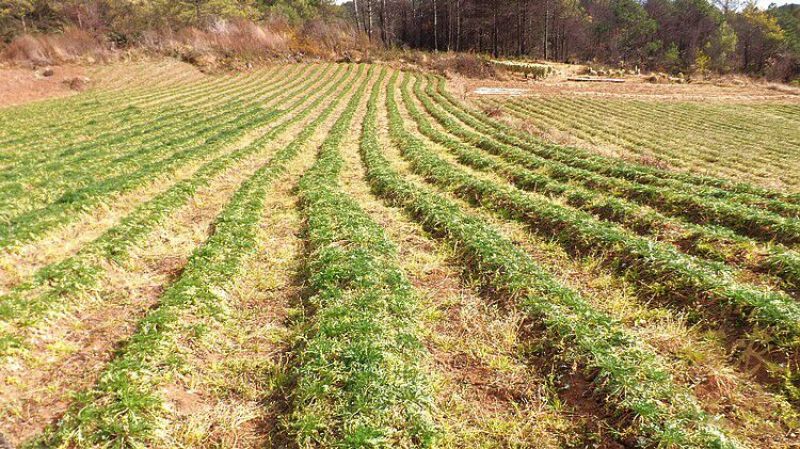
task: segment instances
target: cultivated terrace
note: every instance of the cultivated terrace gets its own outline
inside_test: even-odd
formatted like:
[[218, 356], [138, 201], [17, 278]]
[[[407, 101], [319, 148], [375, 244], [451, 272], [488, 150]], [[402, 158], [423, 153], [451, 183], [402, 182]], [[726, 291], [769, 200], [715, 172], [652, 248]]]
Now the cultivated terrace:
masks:
[[[800, 133], [797, 102], [725, 104], [569, 96], [461, 98], [450, 79], [390, 63], [273, 63], [232, 75], [189, 75], [169, 65], [130, 63], [126, 76], [143, 82], [109, 81], [68, 97], [0, 108], [0, 447], [29, 448], [572, 448], [756, 449], [800, 447]], [[552, 128], [575, 136], [575, 145], [546, 139]], [[122, 76], [106, 67], [94, 76]], [[656, 125], [669, 120], [672, 135]], [[646, 163], [657, 155], [665, 164]]]

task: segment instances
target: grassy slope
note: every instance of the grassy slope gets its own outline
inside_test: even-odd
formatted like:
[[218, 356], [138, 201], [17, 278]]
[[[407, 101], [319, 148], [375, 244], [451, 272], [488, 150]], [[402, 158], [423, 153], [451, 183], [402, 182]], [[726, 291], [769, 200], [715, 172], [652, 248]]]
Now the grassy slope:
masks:
[[[54, 252], [19, 271], [2, 303], [6, 385], [13, 381], [13, 366], [53, 371], [69, 357], [48, 357], [75, 335], [54, 312], [96, 310], [108, 294], [113, 306], [141, 319], [135, 328], [104, 335], [102, 323], [86, 322], [90, 333], [116, 339], [118, 353], [78, 352], [98, 364], [96, 384], [83, 386], [59, 421], [32, 442], [32, 446], [232, 445], [295, 444], [304, 447], [510, 447], [602, 444], [675, 447], [787, 447], [796, 442], [796, 378], [792, 363], [797, 351], [795, 247], [800, 239], [799, 198], [754, 185], [673, 173], [598, 157], [526, 136], [450, 97], [436, 79], [379, 67], [278, 67], [241, 76], [137, 88], [129, 99], [121, 90], [52, 101], [54, 109], [69, 117], [60, 127], [50, 127], [40, 104], [2, 112], [4, 156], [12, 168], [0, 182], [33, 192], [27, 203], [16, 203], [11, 193], [0, 198], [19, 207], [5, 211], [0, 237], [6, 263], [29, 263], [13, 250], [75, 239], [62, 256]], [[192, 256], [177, 264], [174, 277], [140, 283], [161, 288], [146, 303], [125, 302], [143, 290], [113, 284], [114, 276], [144, 276], [147, 271], [123, 263], [148, 257], [137, 246], [162, 232], [192, 240], [154, 257]], [[719, 107], [708, 120], [716, 138], [750, 149], [770, 124], [753, 121], [746, 130], [733, 128]], [[107, 207], [117, 211], [113, 222], [97, 222], [103, 232], [82, 240], [63, 230], [85, 219], [78, 214]], [[742, 343], [764, 351], [755, 380], [737, 358]], [[701, 125], [683, 108], [659, 107], [687, 132]], [[46, 348], [26, 330], [51, 328], [66, 339]], [[127, 209], [112, 203], [149, 186], [160, 186]], [[620, 118], [608, 122], [634, 134], [628, 123], [642, 114], [620, 106]], [[774, 146], [750, 164], [754, 167], [784, 154]], [[64, 133], [64, 147], [29, 129]], [[564, 102], [563, 112], [592, 111], [590, 104]], [[508, 112], [530, 113], [528, 103], [508, 103]], [[264, 251], [279, 252], [288, 245], [287, 259], [273, 260]], [[642, 143], [658, 136], [643, 127], [638, 133]], [[782, 109], [770, 112], [778, 123], [789, 119]], [[730, 167], [746, 167], [748, 160], [731, 158]], [[448, 279], [429, 276], [425, 262]], [[580, 122], [587, 130], [601, 129], [595, 122]], [[291, 229], [271, 236], [282, 222]], [[766, 113], [754, 107], [736, 114]], [[269, 204], [281, 204], [275, 217]], [[292, 289], [307, 287], [302, 298]], [[46, 173], [54, 183], [38, 181]]]

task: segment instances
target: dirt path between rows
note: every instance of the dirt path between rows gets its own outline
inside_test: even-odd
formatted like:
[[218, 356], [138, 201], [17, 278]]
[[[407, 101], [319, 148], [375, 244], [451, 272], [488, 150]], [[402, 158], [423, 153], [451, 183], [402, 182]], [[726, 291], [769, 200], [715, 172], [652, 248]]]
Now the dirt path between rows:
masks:
[[63, 97], [79, 93], [70, 87], [69, 81], [77, 77], [87, 77], [87, 68], [76, 66], [61, 66], [53, 69], [53, 76], [43, 76], [41, 69], [37, 70], [18, 68], [8, 68], [0, 69], [0, 108], [18, 105], [49, 98]]
[[278, 138], [269, 143], [263, 151], [233, 166], [202, 189], [165, 225], [151, 233], [145, 244], [132, 251], [129, 261], [123, 265], [108, 264], [99, 289], [79, 298], [83, 303], [31, 332], [32, 348], [0, 370], [0, 430], [14, 442], [24, 441], [37, 433], [66, 410], [72, 394], [91, 385], [111, 357], [118, 343], [133, 332], [138, 321], [158, 300], [162, 292], [180, 273], [192, 251], [213, 232], [212, 223], [239, 185], [256, 171], [276, 150], [289, 142], [305, 125], [308, 119], [294, 125]]
[[[424, 341], [432, 356], [427, 367], [436, 387], [437, 419], [443, 430], [442, 448], [488, 447], [543, 448], [560, 446], [556, 430], [570, 428], [570, 420], [546, 405], [546, 396], [540, 387], [545, 382], [518, 358], [520, 348], [517, 334], [523, 318], [518, 315], [506, 313], [484, 299], [474, 290], [464, 285], [458, 268], [451, 264], [451, 254], [441, 245], [430, 239], [420, 227], [405, 216], [402, 211], [387, 206], [371, 192], [358, 151], [359, 127], [351, 131], [343, 143], [343, 156], [346, 162], [341, 180], [343, 190], [352, 196], [372, 219], [383, 227], [400, 251], [398, 261], [414, 286], [423, 310], [421, 321]], [[395, 154], [385, 132], [387, 125], [383, 107], [385, 96], [381, 93], [378, 125], [383, 146], [389, 155]], [[364, 113], [363, 104], [357, 115], [360, 124]]]

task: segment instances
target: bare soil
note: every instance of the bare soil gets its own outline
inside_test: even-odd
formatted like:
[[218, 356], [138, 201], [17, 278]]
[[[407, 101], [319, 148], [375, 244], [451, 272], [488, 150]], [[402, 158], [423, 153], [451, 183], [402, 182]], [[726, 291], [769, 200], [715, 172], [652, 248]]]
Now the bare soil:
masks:
[[77, 77], [88, 77], [86, 68], [78, 66], [60, 66], [52, 68], [54, 75], [47, 77], [43, 75], [43, 67], [35, 70], [22, 68], [0, 68], [0, 107], [4, 107], [18, 105], [49, 98], [70, 96], [78, 92], [70, 87], [69, 81]]
[[[70, 402], [72, 393], [90, 385], [110, 360], [119, 344], [134, 331], [138, 320], [159, 301], [161, 294], [180, 273], [192, 251], [211, 234], [213, 221], [240, 184], [256, 170], [273, 152], [268, 150], [231, 168], [198, 193], [187, 205], [180, 209], [172, 221], [152, 233], [146, 244], [132, 252], [131, 259], [125, 266], [109, 264], [102, 288], [93, 297], [93, 307], [80, 309], [32, 333], [33, 348], [28, 356], [29, 363], [0, 367], [0, 412], [8, 412], [9, 419], [0, 421], [12, 440], [23, 441], [33, 435], [62, 414]], [[272, 143], [270, 149], [277, 148], [278, 143]]]
[[800, 88], [780, 84], [755, 81], [739, 77], [734, 77], [704, 81], [695, 81], [684, 84], [668, 83], [650, 83], [642, 76], [627, 76], [624, 83], [591, 83], [568, 81], [566, 76], [555, 76], [542, 80], [528, 80], [516, 76], [509, 80], [478, 80], [455, 77], [447, 82], [452, 93], [462, 99], [483, 95], [516, 96], [537, 96], [558, 95], [594, 96], [614, 98], [634, 98], [685, 101], [715, 100], [728, 101], [768, 101], [783, 100], [790, 102], [800, 102]]

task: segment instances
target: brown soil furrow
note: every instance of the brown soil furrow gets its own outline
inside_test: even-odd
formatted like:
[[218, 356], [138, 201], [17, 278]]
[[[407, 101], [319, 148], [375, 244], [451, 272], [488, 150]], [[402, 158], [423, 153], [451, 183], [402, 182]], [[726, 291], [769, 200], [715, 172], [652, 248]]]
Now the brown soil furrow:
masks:
[[275, 150], [289, 142], [305, 125], [306, 120], [295, 125], [260, 153], [232, 167], [195, 195], [188, 205], [183, 207], [170, 222], [151, 234], [143, 246], [132, 251], [130, 259], [123, 265], [108, 265], [99, 289], [79, 298], [83, 303], [70, 306], [68, 311], [31, 331], [33, 346], [10, 364], [0, 368], [0, 401], [3, 405], [0, 415], [0, 427], [14, 441], [22, 441], [39, 431], [66, 409], [71, 394], [92, 384], [102, 368], [112, 355], [116, 345], [133, 331], [137, 322], [158, 300], [160, 293], [180, 272], [191, 252], [211, 234], [214, 219], [240, 184], [257, 170]]
[[[396, 209], [385, 206], [378, 198], [371, 194], [358, 153], [359, 127], [351, 132], [343, 145], [346, 163], [342, 176], [342, 189], [354, 197], [371, 218], [381, 225], [399, 248], [399, 261], [415, 288], [424, 311], [421, 321], [425, 344], [433, 356], [428, 368], [434, 381], [439, 411], [437, 418], [443, 430], [442, 447], [558, 447], [560, 440], [559, 431], [572, 427], [571, 423], [550, 406], [541, 375], [528, 367], [520, 357], [520, 341], [517, 337], [522, 321], [519, 315], [503, 311], [481, 298], [476, 291], [464, 284], [457, 267], [451, 265], [452, 255], [442, 246], [428, 238], [422, 229]], [[386, 130], [385, 117], [380, 117], [378, 129]], [[363, 106], [357, 116], [362, 117]], [[389, 143], [384, 140], [388, 152]]]
[[[313, 152], [309, 146], [291, 168], [291, 172], [275, 182], [276, 190], [270, 194], [264, 212], [264, 222], [260, 225], [258, 254], [247, 263], [242, 276], [236, 279], [229, 294], [230, 313], [223, 321], [210, 323], [189, 314], [181, 321], [185, 331], [178, 345], [184, 357], [185, 369], [161, 389], [168, 413], [157, 444], [167, 447], [214, 447], [237, 448], [271, 447], [280, 411], [280, 402], [272, 400], [281, 388], [281, 374], [285, 371], [288, 330], [286, 324], [289, 305], [299, 302], [300, 288], [295, 282], [302, 245], [299, 234], [302, 227], [296, 204], [297, 199], [292, 190], [300, 176], [313, 162]], [[201, 338], [189, 338], [191, 326], [204, 325], [207, 331]]]
[[[160, 389], [167, 411], [154, 444], [159, 447], [216, 447], [235, 448], [280, 447], [286, 437], [279, 422], [285, 407], [284, 385], [289, 346], [288, 314], [290, 309], [300, 303], [301, 287], [298, 281], [303, 245], [300, 235], [303, 227], [294, 190], [301, 176], [315, 162], [317, 149], [348, 102], [344, 98], [306, 144], [298, 157], [290, 163], [288, 172], [273, 183], [273, 190], [268, 195], [260, 230], [259, 248], [256, 256], [247, 262], [241, 276], [232, 281], [233, 290], [227, 293], [229, 299], [224, 306], [228, 312], [218, 321], [188, 311], [181, 321], [177, 346], [183, 358], [182, 368]], [[204, 333], [199, 337], [192, 331], [196, 328], [204, 328]], [[343, 90], [350, 83], [342, 83]]]
[[[492, 225], [500, 232], [525, 250], [541, 265], [566, 285], [579, 292], [596, 308], [618, 319], [631, 331], [667, 359], [676, 380], [694, 391], [704, 408], [711, 414], [725, 416], [727, 431], [757, 447], [783, 448], [798, 444], [798, 436], [795, 430], [798, 415], [784, 397], [771, 392], [731, 361], [723, 330], [709, 330], [690, 324], [688, 316], [667, 308], [645, 302], [637, 297], [636, 287], [604, 267], [600, 261], [591, 257], [577, 258], [567, 253], [559, 244], [533, 234], [527, 225], [508, 219], [502, 219], [480, 207], [475, 207], [445, 194], [450, 199]], [[440, 156], [452, 163], [459, 165], [446, 149], [424, 137], [415, 127], [401, 102], [400, 112], [406, 117], [407, 128]], [[584, 406], [589, 398], [574, 391], [564, 390], [561, 398], [569, 405]], [[559, 372], [564, 384], [580, 387], [586, 381], [570, 372]], [[506, 182], [498, 177], [479, 173], [466, 166], [459, 166], [470, 173], [500, 183]], [[402, 158], [399, 153], [392, 153], [390, 159], [398, 160]], [[408, 170], [406, 163], [402, 161], [397, 163], [401, 169]], [[583, 385], [588, 392], [592, 385]]]
[[[191, 177], [195, 171], [212, 158], [204, 158], [183, 166], [175, 173], [159, 177], [141, 188], [109, 199], [97, 207], [84, 213], [80, 218], [65, 226], [57, 228], [43, 238], [20, 247], [0, 249], [0, 295], [5, 294], [15, 286], [31, 277], [38, 269], [66, 258], [76, 253], [86, 244], [97, 238], [140, 205], [166, 190], [175, 183]], [[291, 118], [283, 117], [265, 126], [249, 131], [246, 135], [229, 145], [215, 157], [231, 153], [247, 145], [260, 136]], [[268, 102], [265, 107], [275, 107], [281, 105], [281, 98]]]

